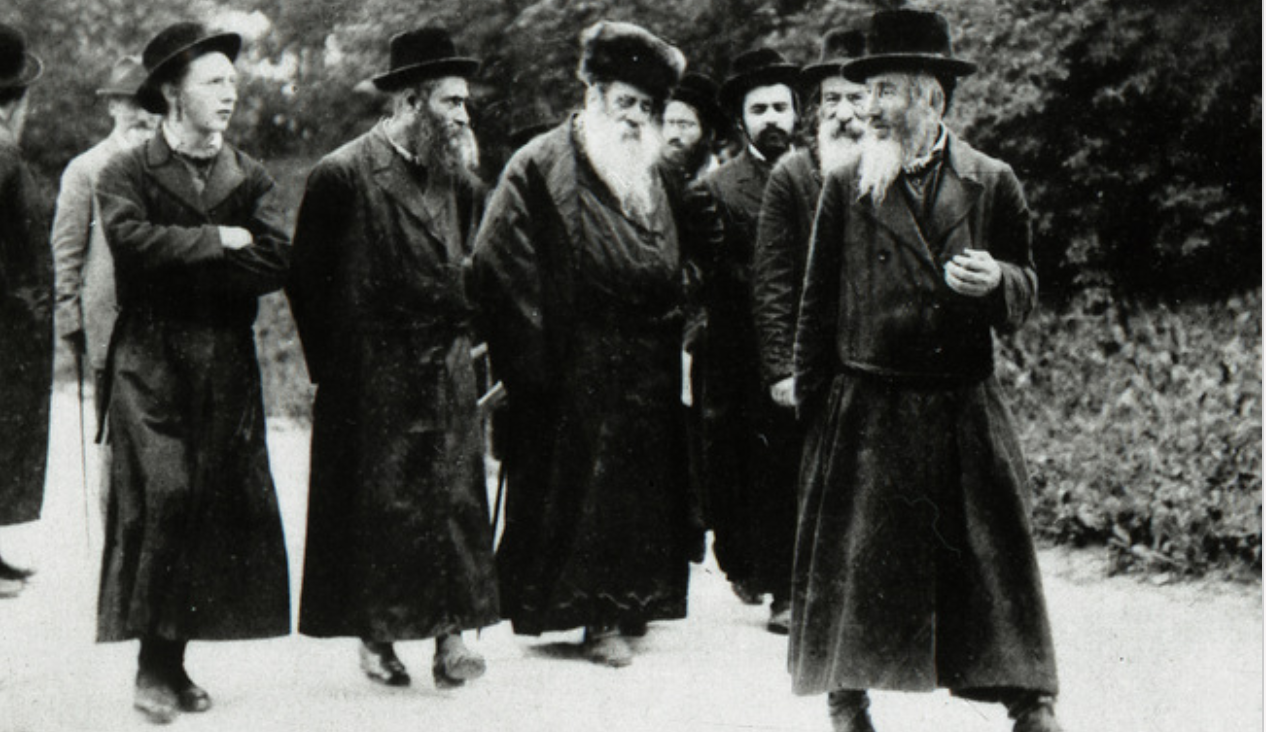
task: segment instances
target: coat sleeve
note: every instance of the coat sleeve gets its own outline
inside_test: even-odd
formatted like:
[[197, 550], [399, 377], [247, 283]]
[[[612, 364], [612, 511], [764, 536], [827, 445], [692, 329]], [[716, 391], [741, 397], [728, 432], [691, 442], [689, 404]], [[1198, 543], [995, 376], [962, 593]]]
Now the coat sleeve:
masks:
[[59, 336], [66, 337], [83, 330], [81, 299], [84, 266], [92, 221], [93, 197], [91, 177], [77, 158], [69, 164], [62, 175], [52, 227], [51, 242], [55, 265], [56, 305], [55, 319]]
[[172, 267], [194, 265], [223, 259], [224, 253], [217, 226], [210, 224], [183, 226], [156, 223], [144, 192], [143, 174], [138, 157], [134, 153], [114, 157], [99, 176], [97, 192], [102, 218], [111, 252], [118, 266], [136, 272], [159, 272]]
[[[256, 163], [250, 168], [246, 185], [250, 186], [246, 196], [246, 212], [243, 219], [230, 223], [246, 229], [251, 233], [253, 241], [250, 245], [236, 250], [224, 250], [212, 266], [223, 269], [223, 278], [212, 278], [213, 283], [220, 282], [234, 294], [255, 297], [282, 289], [289, 271], [291, 254], [290, 239], [284, 229], [284, 217], [279, 193], [275, 181]], [[218, 230], [215, 235], [218, 242]]]
[[1032, 214], [1026, 202], [1021, 185], [1009, 165], [998, 177], [991, 223], [990, 241], [994, 244], [993, 253], [1001, 268], [1002, 277], [1000, 286], [991, 296], [992, 323], [995, 329], [1003, 333], [1013, 331], [1024, 323], [1037, 306], [1038, 282], [1032, 251]]
[[794, 368], [797, 398], [802, 414], [810, 412], [823, 399], [834, 373], [835, 338], [838, 327], [840, 287], [842, 272], [845, 213], [849, 207], [851, 191], [844, 171], [838, 171], [827, 178], [820, 197], [814, 223], [799, 309], [794, 346]]
[[767, 384], [773, 384], [792, 375], [794, 368], [792, 363], [797, 311], [796, 292], [797, 248], [803, 244], [796, 240], [795, 210], [794, 203], [795, 192], [791, 172], [783, 165], [778, 165], [772, 173], [763, 194], [753, 258], [753, 315], [760, 349], [762, 373]]
[[[554, 209], [543, 179], [532, 162], [513, 158], [493, 193], [477, 235], [472, 258], [475, 297], [495, 368], [506, 383], [512, 399], [515, 392], [543, 393], [549, 390], [550, 378], [543, 281], [542, 240], [549, 228], [543, 220]], [[555, 235], [561, 235], [561, 226], [553, 228]]]
[[350, 208], [354, 193], [346, 175], [334, 165], [323, 161], [309, 175], [297, 218], [294, 241], [294, 261], [286, 287], [286, 291], [304, 351], [311, 380], [319, 384], [328, 358], [330, 340], [333, 335], [337, 313], [331, 312], [332, 298], [341, 245], [348, 236]]

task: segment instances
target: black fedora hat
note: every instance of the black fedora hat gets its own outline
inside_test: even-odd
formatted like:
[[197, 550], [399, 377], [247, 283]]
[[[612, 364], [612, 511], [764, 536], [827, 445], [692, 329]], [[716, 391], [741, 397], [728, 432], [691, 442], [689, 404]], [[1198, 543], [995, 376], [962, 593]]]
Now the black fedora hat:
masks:
[[145, 80], [147, 75], [141, 59], [135, 56], [123, 56], [112, 67], [105, 85], [95, 91], [97, 97], [120, 97], [129, 98], [134, 97]]
[[373, 77], [372, 82], [379, 90], [387, 92], [394, 91], [414, 83], [431, 79], [453, 76], [469, 78], [479, 69], [479, 63], [476, 59], [460, 56], [447, 30], [437, 25], [400, 33], [390, 38], [390, 66], [387, 72]]
[[725, 125], [724, 117], [717, 103], [718, 85], [709, 77], [701, 73], [689, 72], [683, 76], [671, 95], [672, 100], [679, 101], [694, 108], [702, 123], [713, 131], [720, 131]]
[[147, 76], [136, 91], [137, 102], [144, 110], [161, 115], [166, 112], [167, 104], [161, 93], [161, 85], [180, 69], [199, 56], [215, 52], [222, 53], [234, 62], [242, 46], [241, 36], [235, 33], [211, 33], [200, 24], [191, 22], [180, 22], [167, 27], [152, 39], [142, 52], [142, 60]]
[[5, 24], [0, 24], [0, 89], [15, 89], [28, 87], [41, 76], [43, 69], [42, 61], [28, 51], [24, 34], [16, 28]]
[[627, 22], [600, 21], [584, 29], [581, 35], [582, 52], [576, 75], [586, 84], [604, 81], [618, 81], [630, 84], [662, 102], [679, 82], [686, 66], [685, 57], [678, 48], [640, 26]]
[[836, 28], [827, 32], [822, 39], [819, 58], [815, 63], [805, 66], [800, 75], [800, 81], [805, 89], [811, 89], [820, 83], [825, 78], [842, 75], [842, 66], [850, 60], [864, 56], [866, 48], [866, 37], [864, 31], [857, 29]]
[[948, 21], [936, 12], [911, 10], [879, 11], [872, 16], [870, 31], [867, 37], [867, 55], [846, 63], [843, 70], [847, 79], [863, 83], [869, 76], [890, 71], [926, 71], [937, 76], [956, 77], [969, 75], [977, 69], [974, 63], [953, 57]]
[[730, 114], [737, 114], [747, 93], [758, 87], [782, 84], [794, 89], [796, 84], [800, 69], [797, 65], [790, 63], [778, 51], [767, 48], [758, 48], [744, 53], [734, 58], [731, 64], [731, 74], [720, 87], [718, 98], [723, 111]]

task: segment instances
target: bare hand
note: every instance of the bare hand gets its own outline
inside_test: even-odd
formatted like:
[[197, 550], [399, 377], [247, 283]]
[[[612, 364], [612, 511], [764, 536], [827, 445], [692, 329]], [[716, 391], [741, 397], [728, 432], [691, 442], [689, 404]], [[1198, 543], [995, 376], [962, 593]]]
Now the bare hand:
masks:
[[963, 253], [956, 255], [945, 264], [945, 281], [949, 287], [960, 294], [973, 297], [983, 297], [998, 287], [1001, 281], [1001, 267], [986, 250], [965, 249]]
[[225, 226], [219, 226], [219, 233], [222, 245], [225, 249], [238, 250], [247, 247], [253, 243], [253, 235], [247, 230], [241, 227]]
[[779, 406], [787, 408], [792, 408], [796, 406], [794, 377], [788, 377], [770, 386], [770, 391], [773, 401]]

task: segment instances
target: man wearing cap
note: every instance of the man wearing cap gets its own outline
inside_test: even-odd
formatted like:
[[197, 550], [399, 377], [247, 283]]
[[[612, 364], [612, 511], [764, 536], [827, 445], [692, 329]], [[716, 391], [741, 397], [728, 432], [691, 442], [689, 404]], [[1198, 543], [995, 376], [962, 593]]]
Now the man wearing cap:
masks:
[[[38, 520], [43, 502], [52, 374], [52, 260], [47, 238], [47, 210], [19, 148], [29, 102], [28, 89], [41, 75], [43, 66], [39, 59], [27, 51], [24, 34], [14, 27], [0, 23], [0, 192], [0, 327], [0, 527]], [[0, 558], [0, 598], [18, 596], [33, 571], [13, 566]]]
[[993, 370], [993, 333], [1018, 328], [1036, 305], [1037, 280], [1031, 253], [1031, 214], [1011, 167], [975, 150], [952, 133], [942, 121], [957, 79], [976, 66], [953, 56], [947, 22], [936, 13], [902, 10], [879, 12], [872, 19], [867, 55], [844, 65], [845, 76], [867, 85], [868, 132], [859, 161], [830, 173], [823, 186], [806, 273], [795, 347], [795, 382], [802, 410], [813, 417], [805, 451], [789, 665], [797, 694], [827, 693], [835, 730], [871, 730], [866, 689], [929, 690], [942, 687], [961, 697], [1004, 703], [1019, 732], [1058, 731], [1052, 704], [1058, 688], [1051, 635], [1029, 521], [1029, 484], [1018, 440]]
[[508, 477], [505, 530], [498, 556], [503, 612], [521, 635], [585, 627], [585, 654], [596, 663], [623, 667], [633, 660], [631, 639], [645, 632], [647, 622], [685, 616], [689, 559], [701, 535], [691, 517], [680, 397], [683, 289], [681, 235], [685, 217], [671, 179], [660, 168], [662, 108], [686, 65], [680, 51], [637, 25], [602, 21], [584, 30], [578, 76], [586, 86], [583, 110], [515, 153], [492, 197], [475, 245], [474, 264], [493, 364], [509, 390], [504, 457]]
[[716, 559], [741, 600], [758, 605], [766, 593], [773, 596], [767, 629], [777, 633], [787, 633], [800, 438], [792, 411], [773, 402], [761, 378], [757, 337], [753, 317], [752, 265], [762, 195], [772, 167], [790, 148], [797, 115], [794, 87], [799, 69], [772, 49], [760, 48], [735, 57], [732, 74], [722, 85], [719, 96], [722, 109], [736, 122], [744, 147], [740, 153], [697, 183], [715, 200], [724, 230], [724, 244], [705, 260], [701, 293], [707, 324], [699, 346], [705, 491]]
[[865, 86], [848, 80], [842, 75], [842, 63], [863, 54], [865, 39], [863, 30], [834, 29], [824, 36], [819, 61], [802, 69], [799, 83], [811, 100], [805, 117], [817, 122], [806, 147], [783, 156], [774, 167], [764, 190], [759, 218], [753, 268], [754, 315], [760, 347], [762, 377], [774, 402], [784, 408], [794, 407], [792, 348], [805, 260], [823, 178], [831, 170], [854, 161], [860, 153], [860, 140], [866, 128], [862, 106], [865, 100]]
[[299, 631], [315, 637], [359, 637], [361, 669], [375, 682], [399, 686], [412, 681], [392, 643], [434, 638], [433, 681], [441, 688], [458, 686], [484, 673], [485, 659], [464, 645], [461, 632], [497, 623], [498, 605], [484, 473], [475, 376], [471, 359], [473, 313], [462, 277], [482, 210], [483, 188], [476, 176], [478, 152], [470, 125], [468, 81], [479, 63], [458, 53], [446, 29], [429, 27], [400, 34], [390, 40], [390, 70], [372, 79], [378, 89], [392, 96], [392, 116], [321, 160], [310, 175], [296, 225], [294, 269], [287, 290], [317, 394], [314, 409], [308, 524]]
[[115, 155], [98, 177], [97, 194], [107, 241], [114, 259], [119, 313], [108, 363], [107, 381], [112, 458], [98, 619], [98, 641], [141, 640], [133, 705], [152, 722], [170, 722], [180, 711], [200, 712], [210, 708], [211, 698], [185, 671], [184, 654], [187, 641], [267, 638], [289, 633], [289, 603], [286, 552], [270, 468], [253, 328], [259, 296], [281, 288], [288, 268], [289, 246], [275, 185], [261, 165], [222, 139], [237, 103], [235, 60], [242, 38], [232, 33], [212, 34], [195, 23], [178, 23], [163, 30], [146, 46], [142, 58], [147, 74], [135, 97], [144, 110], [163, 115], [159, 130], [147, 143]]
[[723, 130], [725, 120], [716, 104], [717, 86], [712, 79], [702, 73], [691, 72], [684, 74], [667, 103], [663, 114], [664, 140], [663, 159], [682, 176], [688, 185], [719, 166], [713, 150], [718, 136]]
[[[54, 216], [51, 239], [56, 271], [56, 331], [72, 350], [80, 370], [85, 356], [92, 370], [98, 424], [104, 417], [103, 382], [107, 350], [117, 311], [112, 260], [105, 239], [94, 191], [98, 175], [112, 156], [147, 141], [156, 129], [159, 117], [141, 108], [135, 98], [136, 91], [146, 75], [140, 58], [124, 56], [115, 63], [105, 86], [97, 90], [97, 97], [104, 100], [114, 124], [109, 136], [69, 162], [63, 173]], [[103, 481], [108, 480], [108, 449], [100, 451]]]

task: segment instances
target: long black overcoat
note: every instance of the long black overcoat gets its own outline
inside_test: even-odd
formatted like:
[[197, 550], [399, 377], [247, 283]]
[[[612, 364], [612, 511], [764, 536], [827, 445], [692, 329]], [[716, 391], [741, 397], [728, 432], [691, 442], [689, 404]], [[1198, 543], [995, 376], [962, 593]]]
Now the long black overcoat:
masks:
[[52, 377], [52, 306], [53, 268], [48, 238], [48, 212], [14, 141], [5, 129], [0, 126], [0, 526], [38, 520], [43, 500], [48, 441], [50, 392]]
[[310, 174], [296, 227], [294, 274], [287, 288], [313, 381], [318, 385], [313, 426], [308, 524], [299, 631], [312, 636], [353, 636], [383, 640], [426, 638], [497, 622], [498, 604], [471, 351], [471, 312], [463, 283], [463, 268], [482, 208], [482, 193], [461, 185], [455, 198], [459, 234], [446, 237], [439, 211], [431, 210], [421, 194], [426, 172], [412, 167], [393, 149], [380, 126], [325, 157]]
[[[857, 200], [855, 165], [833, 172], [825, 182], [816, 219], [795, 344], [796, 381], [812, 425], [806, 440], [794, 578], [790, 665], [796, 692], [806, 694], [849, 688], [920, 690], [945, 687], [960, 695], [999, 700], [1008, 688], [1057, 692], [1054, 655], [1028, 515], [1030, 495], [1022, 453], [993, 371], [993, 332], [1018, 328], [1036, 305], [1037, 281], [1031, 254], [1030, 213], [1012, 168], [977, 151], [950, 135], [935, 203], [921, 230], [897, 182], [877, 208], [869, 196]], [[944, 261], [970, 247], [990, 252], [1002, 268], [1001, 287], [982, 299], [956, 294], [944, 283]]]
[[743, 582], [756, 592], [772, 592], [779, 601], [787, 596], [794, 541], [796, 485], [802, 438], [793, 410], [774, 404], [762, 372], [755, 317], [753, 264], [762, 200], [771, 167], [747, 150], [701, 179], [696, 185], [707, 190], [716, 203], [724, 231], [723, 244], [704, 260], [700, 296], [706, 315], [706, 325], [697, 348], [700, 387], [703, 491], [718, 564], [731, 581]]
[[[516, 632], [530, 634], [622, 621], [682, 618], [685, 614], [689, 556], [695, 549], [699, 531], [692, 518], [680, 391], [684, 291], [677, 232], [686, 224], [664, 205], [650, 226], [627, 218], [579, 150], [570, 120], [522, 148], [509, 163], [492, 198], [477, 240], [474, 263], [493, 362], [509, 391], [509, 418], [499, 426], [508, 476], [505, 531], [498, 555], [503, 615], [512, 620]], [[679, 200], [671, 192], [662, 203]]]
[[776, 163], [766, 184], [762, 198], [752, 270], [753, 314], [760, 350], [762, 376], [768, 385], [794, 375], [793, 350], [796, 321], [813, 223], [822, 186], [819, 164], [810, 147], [786, 155]]
[[[112, 439], [112, 465], [98, 616], [98, 640], [111, 642], [150, 634], [173, 639], [240, 639], [285, 635], [290, 629], [287, 557], [276, 496], [270, 472], [260, 378], [253, 331], [259, 296], [281, 288], [288, 268], [290, 248], [274, 183], [259, 163], [225, 143], [201, 192], [190, 169], [158, 134], [148, 143], [113, 158], [98, 179], [98, 196], [115, 266], [119, 313], [108, 361], [108, 416]], [[219, 226], [243, 227], [252, 233], [254, 243], [237, 251], [222, 247]]]

